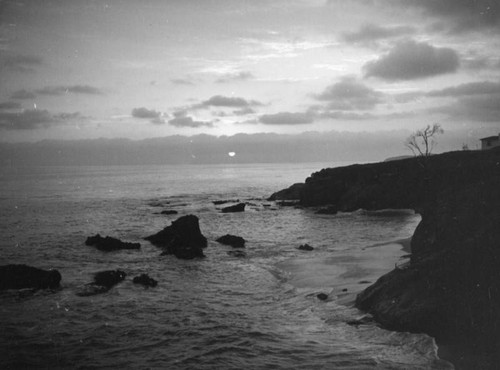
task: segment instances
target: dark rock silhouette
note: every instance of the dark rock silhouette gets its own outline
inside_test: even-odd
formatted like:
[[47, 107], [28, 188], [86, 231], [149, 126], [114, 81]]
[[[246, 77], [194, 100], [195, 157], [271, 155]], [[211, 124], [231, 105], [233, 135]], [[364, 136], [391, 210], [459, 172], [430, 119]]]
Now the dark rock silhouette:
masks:
[[88, 237], [84, 243], [88, 246], [94, 246], [98, 249], [102, 251], [114, 251], [124, 249], [140, 249], [141, 245], [138, 243], [123, 242], [118, 239], [111, 237], [107, 236], [103, 238], [99, 235], [101, 234], [97, 234], [92, 237]]
[[133, 278], [133, 283], [136, 284], [140, 284], [145, 286], [146, 287], [156, 287], [158, 283], [157, 281], [150, 277], [146, 274], [142, 274]]
[[91, 296], [104, 293], [110, 290], [114, 286], [124, 280], [126, 276], [126, 273], [120, 270], [105, 270], [107, 271], [102, 271], [95, 274], [93, 282], [85, 285], [80, 291], [75, 294], [82, 297]]
[[411, 243], [412, 254], [409, 264], [403, 269], [395, 268], [357, 296], [356, 307], [372, 313], [375, 319], [389, 329], [416, 332], [424, 332], [436, 338], [438, 344], [462, 345], [481, 353], [498, 353], [500, 338], [500, 150], [493, 149], [488, 151], [467, 151], [453, 152], [427, 157], [419, 157], [388, 162], [324, 169], [309, 177], [301, 193], [300, 203], [305, 206], [324, 206], [335, 203], [341, 211], [396, 209], [412, 209], [421, 214], [422, 218], [414, 233]]
[[241, 250], [231, 250], [227, 252], [228, 255], [239, 258], [243, 258], [247, 256], [245, 252]]
[[235, 199], [231, 200], [232, 199], [229, 199], [225, 200], [218, 200], [211, 202], [215, 205], [219, 205], [229, 203], [238, 203], [240, 202], [239, 199]]
[[291, 201], [288, 201], [284, 200], [282, 201], [278, 201], [276, 204], [282, 207], [289, 207], [298, 206], [299, 204], [299, 202], [295, 200]]
[[178, 214], [178, 211], [174, 210], [163, 210], [165, 211], [161, 211], [160, 214], [165, 215], [171, 215]]
[[220, 243], [225, 245], [229, 245], [235, 248], [244, 248], [245, 246], [245, 239], [239, 236], [229, 235], [231, 234], [227, 234], [215, 240]]
[[246, 204], [244, 203], [239, 203], [235, 205], [222, 208], [221, 212], [225, 213], [244, 212]]
[[328, 299], [328, 295], [324, 293], [319, 293], [318, 295], [317, 293], [317, 298], [320, 300], [324, 301], [324, 300]]
[[299, 200], [301, 195], [301, 192], [305, 185], [304, 183], [298, 183], [291, 185], [289, 188], [281, 190], [271, 195], [268, 199], [269, 201], [286, 200]]
[[307, 244], [300, 245], [298, 248], [299, 250], [310, 251], [314, 250], [314, 248], [308, 244], [306, 243]]
[[338, 213], [338, 209], [334, 206], [327, 206], [329, 207], [322, 208], [316, 211], [316, 214], [321, 214], [334, 215]]
[[161, 231], [145, 238], [153, 244], [164, 249], [163, 255], [168, 255], [172, 254], [181, 259], [192, 259], [198, 257], [204, 257], [202, 249], [207, 247], [207, 239], [202, 234], [199, 227], [199, 221], [197, 217], [193, 215], [186, 215], [188, 216], [183, 216], [172, 222], [171, 225], [166, 227]]
[[60, 287], [61, 275], [58, 270], [45, 270], [22, 264], [12, 264], [0, 266], [0, 290], [15, 289], [23, 289], [27, 288], [34, 289], [54, 289]]

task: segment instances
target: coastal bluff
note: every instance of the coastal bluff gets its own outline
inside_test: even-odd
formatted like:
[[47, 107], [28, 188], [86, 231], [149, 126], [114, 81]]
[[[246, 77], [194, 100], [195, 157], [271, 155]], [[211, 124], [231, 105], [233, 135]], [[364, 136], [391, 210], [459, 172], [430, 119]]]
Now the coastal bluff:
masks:
[[452, 152], [426, 157], [418, 157], [394, 161], [325, 169], [311, 175], [300, 190], [300, 204], [307, 207], [332, 206], [345, 213], [359, 209], [373, 210], [390, 209], [414, 209], [422, 218], [414, 233], [411, 243], [412, 254], [409, 265], [389, 272], [358, 295], [356, 301], [356, 307], [372, 314], [377, 321], [387, 328], [400, 331], [423, 332], [435, 337], [439, 345], [466, 346], [473, 351], [489, 354], [498, 352], [500, 344], [500, 150], [468, 151]]

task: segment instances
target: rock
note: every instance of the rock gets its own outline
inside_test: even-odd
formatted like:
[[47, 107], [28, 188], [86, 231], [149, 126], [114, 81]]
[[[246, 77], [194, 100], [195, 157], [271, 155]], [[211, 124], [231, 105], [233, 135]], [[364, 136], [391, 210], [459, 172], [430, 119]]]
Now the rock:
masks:
[[324, 293], [319, 293], [318, 295], [317, 293], [317, 298], [320, 300], [324, 301], [328, 299], [328, 295]]
[[294, 200], [295, 201], [278, 201], [277, 204], [278, 205], [282, 207], [287, 207], [298, 206], [299, 204], [299, 202]]
[[0, 290], [15, 289], [23, 289], [27, 288], [34, 289], [54, 289], [60, 287], [61, 275], [58, 270], [45, 270], [22, 264], [12, 264], [0, 266]]
[[221, 212], [225, 213], [244, 212], [246, 204], [244, 203], [239, 203], [235, 205], [222, 208]]
[[126, 276], [126, 273], [120, 270], [108, 270], [99, 272], [94, 275], [94, 281], [91, 283], [85, 285], [80, 291], [75, 294], [82, 297], [91, 296], [104, 293], [110, 290], [114, 286], [124, 280]]
[[240, 202], [239, 199], [235, 199], [231, 200], [232, 199], [229, 199], [225, 200], [218, 200], [211, 202], [215, 205], [219, 205], [229, 203], [238, 203]]
[[172, 222], [171, 225], [166, 227], [161, 231], [156, 234], [144, 238], [149, 241], [154, 245], [158, 246], [164, 249], [163, 255], [168, 255], [172, 254], [181, 259], [192, 259], [198, 257], [204, 257], [202, 249], [207, 247], [207, 239], [202, 234], [199, 227], [199, 221], [197, 217], [193, 215], [186, 215], [188, 216], [183, 216]]
[[281, 190], [271, 195], [268, 199], [269, 201], [286, 200], [299, 200], [300, 198], [301, 192], [305, 185], [304, 183], [298, 183], [291, 185], [289, 188]]
[[306, 243], [307, 244], [300, 245], [298, 248], [299, 250], [310, 251], [314, 250], [314, 248], [308, 244]]
[[178, 214], [178, 211], [174, 210], [163, 210], [165, 211], [161, 211], [160, 214], [165, 215], [173, 215]]
[[244, 258], [246, 257], [246, 253], [244, 251], [240, 250], [232, 250], [227, 252], [228, 255], [239, 258]]
[[334, 206], [327, 206], [329, 207], [322, 208], [316, 211], [316, 214], [321, 214], [334, 215], [338, 213], [338, 209]]
[[367, 325], [375, 323], [374, 317], [368, 314], [355, 319], [347, 321], [347, 323], [348, 325], [357, 327], [361, 325]]
[[92, 237], [88, 237], [84, 243], [88, 246], [94, 246], [98, 249], [102, 251], [114, 251], [124, 249], [140, 249], [141, 245], [138, 243], [123, 242], [118, 239], [107, 236], [103, 238], [98, 234]]
[[158, 283], [157, 281], [150, 277], [146, 274], [142, 274], [139, 276], [137, 276], [133, 278], [133, 283], [136, 284], [141, 284], [145, 286], [146, 287], [156, 287]]
[[301, 204], [305, 206], [324, 206], [335, 203], [341, 211], [397, 209], [411, 209], [423, 216], [412, 237], [410, 263], [403, 269], [396, 269], [383, 276], [356, 297], [356, 307], [372, 314], [376, 321], [389, 329], [430, 334], [439, 343], [454, 347], [463, 345], [479, 353], [497, 353], [500, 340], [500, 202], [500, 149], [485, 151], [459, 151], [430, 156], [320, 170], [308, 178], [301, 192]]
[[220, 243], [225, 245], [229, 245], [235, 248], [244, 248], [245, 246], [245, 239], [241, 237], [228, 234], [218, 238], [216, 241]]

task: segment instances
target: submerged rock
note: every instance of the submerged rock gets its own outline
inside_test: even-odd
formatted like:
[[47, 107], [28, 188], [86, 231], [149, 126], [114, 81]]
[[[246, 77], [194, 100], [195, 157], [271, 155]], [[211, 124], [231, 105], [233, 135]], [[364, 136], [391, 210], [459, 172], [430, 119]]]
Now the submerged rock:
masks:
[[156, 287], [158, 283], [157, 281], [150, 277], [146, 274], [142, 274], [133, 278], [133, 283], [136, 284], [140, 284], [145, 286], [146, 287]]
[[308, 244], [306, 243], [307, 244], [300, 245], [298, 248], [299, 250], [310, 251], [314, 250], [314, 248]]
[[118, 239], [111, 237], [107, 236], [103, 238], [99, 235], [101, 234], [97, 234], [92, 237], [88, 237], [84, 243], [88, 246], [93, 246], [102, 251], [113, 251], [125, 249], [140, 249], [141, 245], [138, 243], [123, 242]]
[[225, 207], [220, 210], [224, 213], [243, 212], [244, 212], [246, 204], [244, 203], [238, 203], [238, 204], [231, 206]]
[[228, 255], [239, 258], [245, 258], [247, 256], [245, 252], [241, 250], [231, 250], [227, 252]]
[[126, 273], [120, 270], [107, 270], [99, 272], [94, 275], [94, 281], [85, 285], [80, 291], [76, 293], [79, 296], [85, 297], [86, 296], [91, 296], [104, 293], [110, 290], [114, 286], [124, 280], [126, 276]]
[[27, 288], [34, 289], [54, 289], [60, 287], [61, 275], [58, 270], [45, 270], [22, 264], [11, 264], [9, 265], [0, 266], [0, 290], [15, 289], [23, 289]]
[[178, 211], [174, 210], [163, 210], [165, 211], [161, 211], [160, 214], [165, 215], [171, 215], [178, 214]]
[[324, 293], [319, 293], [318, 295], [317, 293], [317, 298], [320, 300], [324, 301], [328, 299], [328, 295]]
[[145, 238], [153, 244], [164, 249], [163, 255], [168, 255], [172, 254], [181, 259], [192, 259], [198, 257], [204, 257], [202, 249], [207, 247], [207, 239], [201, 232], [199, 226], [199, 221], [197, 217], [193, 215], [186, 215], [188, 216], [183, 216], [172, 222], [172, 225], [166, 227], [161, 231]]
[[231, 234], [227, 234], [218, 238], [216, 241], [220, 243], [225, 245], [229, 245], [235, 248], [244, 248], [245, 246], [245, 239], [239, 236], [229, 235]]

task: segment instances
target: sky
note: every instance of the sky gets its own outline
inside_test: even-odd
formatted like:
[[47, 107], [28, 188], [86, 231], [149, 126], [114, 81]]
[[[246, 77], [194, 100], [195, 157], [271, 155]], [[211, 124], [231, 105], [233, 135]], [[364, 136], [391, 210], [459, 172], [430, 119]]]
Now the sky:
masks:
[[438, 122], [446, 132], [459, 131], [472, 139], [500, 133], [500, 2], [493, 0], [171, 0], [161, 1], [0, 0], [0, 142], [30, 142], [48, 139], [72, 139], [117, 138], [140, 139], [179, 135], [209, 134], [218, 136], [242, 133], [269, 133], [292, 134], [312, 131], [371, 132], [418, 129]]

